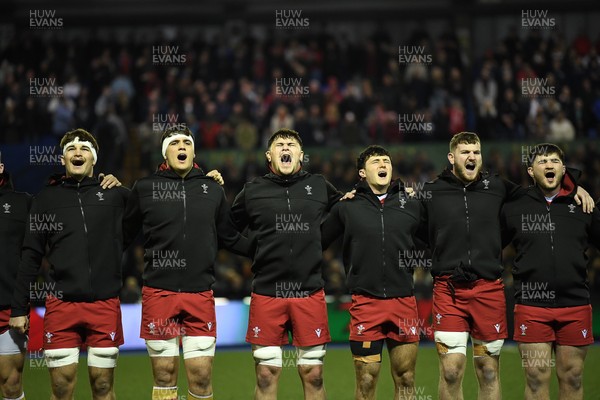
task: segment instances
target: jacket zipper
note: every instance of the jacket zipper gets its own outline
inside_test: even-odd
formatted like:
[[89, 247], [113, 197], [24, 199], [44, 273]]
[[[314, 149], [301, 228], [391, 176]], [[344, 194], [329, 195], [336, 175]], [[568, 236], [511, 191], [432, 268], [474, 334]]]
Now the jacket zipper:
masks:
[[[553, 230], [549, 228], [550, 234], [551, 254], [553, 262], [552, 263], [553, 275], [551, 275], [555, 277], [557, 276], [556, 265], [556, 259], [554, 256], [554, 239]], [[550, 225], [550, 228], [552, 228], [551, 209], [551, 205], [547, 205], [546, 207], [547, 209], [547, 213]], [[556, 302], [556, 295], [553, 302], [553, 303]]]
[[[289, 188], [286, 187], [286, 197], [288, 209], [289, 212], [291, 217], [291, 203], [289, 193]], [[290, 236], [289, 241], [290, 264], [291, 267], [293, 260], [292, 256], [293, 252], [291, 235], [287, 235]]]
[[184, 181], [185, 183], [185, 181], [182, 177], [183, 203], [183, 224], [183, 239], [185, 242], [186, 236], [186, 230], [187, 214], [187, 210], [186, 193]]
[[467, 196], [466, 185], [464, 188], [463, 186], [464, 195], [464, 199], [466, 218], [467, 238], [468, 238], [467, 249], [469, 267], [471, 267], [472, 263], [471, 258], [470, 235], [470, 225], [469, 214]]
[[93, 300], [95, 299], [95, 295], [92, 286], [92, 282], [91, 278], [92, 272], [89, 248], [88, 232], [85, 215], [81, 198], [80, 191], [79, 193], [80, 185], [80, 181], [77, 184], [77, 195], [81, 213], [83, 221], [84, 232], [86, 237], [86, 242], [88, 245], [88, 271], [89, 273], [88, 278], [91, 295]]
[[383, 277], [382, 281], [383, 285], [383, 298], [387, 298], [385, 282], [386, 282], [386, 278], [385, 273], [386, 269], [385, 256], [385, 232], [384, 227], [385, 229], [384, 220], [384, 205], [382, 204], [380, 208], [381, 223], [382, 235], [382, 263]]
[[[183, 242], [184, 246], [183, 246], [185, 249], [186, 233], [187, 211], [187, 196], [185, 188], [185, 180], [186, 179], [182, 178], [183, 204]], [[181, 288], [179, 288], [177, 292], [181, 292]], [[183, 255], [179, 255], [180, 258]]]

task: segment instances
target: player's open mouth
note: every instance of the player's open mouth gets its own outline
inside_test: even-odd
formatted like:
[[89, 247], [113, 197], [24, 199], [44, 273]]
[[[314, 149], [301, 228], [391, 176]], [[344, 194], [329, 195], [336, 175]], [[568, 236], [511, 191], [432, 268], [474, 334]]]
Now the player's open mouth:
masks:
[[80, 159], [74, 159], [71, 161], [72, 165], [76, 166], [80, 166], [84, 165], [85, 161], [86, 160]]
[[179, 153], [177, 156], [177, 159], [181, 161], [185, 161], [187, 158], [187, 154], [183, 153]]
[[467, 163], [466, 165], [466, 169], [470, 171], [474, 171], [476, 167], [476, 164], [474, 163]]
[[292, 162], [292, 158], [291, 155], [286, 153], [281, 155], [281, 163], [285, 166], [291, 166]]
[[545, 176], [547, 180], [549, 183], [553, 183], [555, 179], [555, 172], [551, 171], [549, 171], [545, 173]]
[[387, 171], [383, 170], [382, 170], [378, 172], [378, 176], [383, 178], [387, 177]]

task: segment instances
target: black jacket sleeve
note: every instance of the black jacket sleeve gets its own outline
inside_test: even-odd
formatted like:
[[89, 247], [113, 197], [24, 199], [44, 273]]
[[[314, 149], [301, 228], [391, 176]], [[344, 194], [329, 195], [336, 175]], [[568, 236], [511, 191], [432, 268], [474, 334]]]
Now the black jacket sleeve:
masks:
[[231, 219], [239, 232], [243, 232], [248, 225], [249, 221], [245, 203], [245, 187], [236, 197], [231, 208]]
[[504, 248], [510, 244], [514, 238], [515, 232], [513, 229], [510, 229], [505, 211], [505, 206], [501, 210], [500, 216], [501, 238], [502, 244], [502, 248]]
[[[26, 224], [27, 226], [23, 243], [20, 263], [11, 304], [11, 316], [14, 317], [27, 315], [29, 311], [30, 289], [31, 284], [36, 280], [42, 259], [45, 253], [46, 239], [45, 233], [38, 231], [31, 231], [31, 224]], [[30, 209], [28, 221], [32, 220], [31, 216], [35, 215], [38, 211], [38, 204], [34, 198]]]
[[502, 178], [501, 178], [506, 190], [506, 194], [505, 201], [512, 200], [516, 199], [525, 194], [526, 190], [521, 186], [509, 180]]
[[344, 204], [338, 201], [332, 208], [329, 214], [321, 226], [321, 231], [322, 249], [325, 250], [344, 232], [344, 222], [340, 215], [341, 210]]
[[329, 181], [325, 180], [327, 189], [328, 204], [327, 208], [328, 212], [343, 196], [342, 192], [341, 192], [334, 187]]
[[593, 245], [600, 251], [600, 211], [598, 207], [599, 202], [597, 202], [595, 207], [592, 213], [592, 221], [589, 228], [588, 234], [588, 238], [589, 242]]
[[428, 233], [429, 229], [428, 224], [428, 217], [427, 208], [422, 201], [419, 201], [420, 209], [420, 219], [418, 228], [415, 235], [415, 239], [419, 241], [419, 246], [429, 247], [429, 237]]
[[134, 241], [142, 226], [142, 216], [140, 208], [138, 187], [136, 183], [129, 195], [126, 206], [123, 219], [123, 227], [124, 249], [125, 249]]
[[216, 223], [217, 229], [217, 234], [220, 248], [225, 248], [236, 254], [248, 257], [249, 247], [249, 242], [247, 238], [241, 235], [239, 231], [237, 230], [232, 218], [232, 214], [229, 209], [224, 192], [222, 194]]

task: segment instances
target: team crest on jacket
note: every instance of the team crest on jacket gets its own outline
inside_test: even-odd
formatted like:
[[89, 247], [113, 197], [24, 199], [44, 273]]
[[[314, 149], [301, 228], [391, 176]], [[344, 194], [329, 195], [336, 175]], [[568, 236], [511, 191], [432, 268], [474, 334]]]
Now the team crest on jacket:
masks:
[[97, 198], [98, 196], [98, 201], [104, 201], [103, 194], [103, 193], [99, 191], [99, 192], [96, 193]]
[[575, 211], [574, 211], [576, 207], [574, 204], [570, 204], [568, 205], [569, 211], [569, 213], [575, 213]]
[[55, 335], [49, 332], [47, 332], [45, 333], [46, 343], [51, 343], [52, 337]]
[[257, 326], [256, 326], [252, 329], [254, 333], [254, 337], [257, 338], [259, 337], [259, 332], [262, 330]]
[[10, 214], [10, 211], [11, 205], [7, 203], [6, 203], [3, 205], [4, 211], [5, 214]]
[[400, 204], [400, 208], [404, 209], [405, 207], [406, 201], [405, 199], [401, 197], [399, 200]]
[[435, 317], [437, 321], [437, 324], [440, 325], [441, 323], [442, 315], [438, 313]]
[[208, 186], [205, 184], [201, 185], [201, 186], [203, 189], [203, 194], [208, 194]]
[[304, 188], [307, 192], [306, 194], [308, 195], [312, 195], [312, 187], [310, 185], [306, 185]]
[[489, 188], [490, 181], [486, 179], [485, 179], [482, 181], [484, 185], [484, 190], [488, 190]]
[[364, 325], [361, 324], [357, 326], [357, 335], [362, 335], [364, 330], [365, 330], [365, 329]]

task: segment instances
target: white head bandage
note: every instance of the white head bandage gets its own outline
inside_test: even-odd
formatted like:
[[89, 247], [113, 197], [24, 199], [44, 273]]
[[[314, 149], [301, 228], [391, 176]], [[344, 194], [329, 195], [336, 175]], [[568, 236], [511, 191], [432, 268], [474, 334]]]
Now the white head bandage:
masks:
[[190, 135], [190, 136], [180, 133], [165, 138], [162, 144], [162, 155], [166, 160], [166, 152], [167, 148], [171, 142], [181, 139], [186, 140], [190, 140], [192, 143], [192, 151], [194, 151], [194, 140], [193, 136]]
[[82, 141], [78, 138], [80, 137], [75, 137], [75, 139], [65, 144], [63, 148], [63, 155], [65, 154], [68, 148], [69, 147], [75, 144], [80, 144], [89, 148], [92, 154], [93, 160], [93, 164], [95, 165], [97, 161], [97, 151], [94, 147], [92, 143], [88, 141]]

